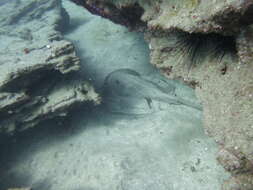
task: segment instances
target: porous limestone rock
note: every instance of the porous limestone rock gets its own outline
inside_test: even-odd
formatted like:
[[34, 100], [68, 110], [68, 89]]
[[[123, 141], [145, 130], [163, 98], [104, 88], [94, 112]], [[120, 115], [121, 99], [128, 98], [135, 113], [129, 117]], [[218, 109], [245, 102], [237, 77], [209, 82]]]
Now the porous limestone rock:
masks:
[[88, 101], [94, 102], [95, 104], [99, 103], [100, 99], [90, 84], [75, 77], [73, 73], [78, 72], [80, 65], [80, 61], [75, 52], [73, 44], [63, 39], [61, 32], [62, 26], [68, 24], [68, 16], [62, 6], [60, 0], [43, 0], [39, 1], [33, 0], [15, 0], [13, 1], [4, 1], [0, 6], [0, 38], [1, 42], [0, 55], [0, 133], [10, 134], [14, 132], [23, 130], [35, 126], [42, 121], [56, 117], [62, 117], [66, 116], [69, 110]]
[[[120, 24], [128, 23], [127, 26], [132, 25], [128, 22], [141, 23], [135, 21], [138, 19], [147, 23], [149, 29], [167, 31], [180, 30], [192, 33], [200, 32], [203, 33], [209, 33], [213, 32], [227, 34], [225, 35], [239, 33], [241, 25], [246, 25], [251, 22], [253, 3], [251, 0], [219, 0], [221, 1], [214, 0], [210, 1], [190, 0], [169, 1], [165, 0], [154, 1], [150, 0], [73, 0], [72, 1], [85, 7], [93, 13], [97, 14], [110, 19], [113, 21], [120, 20], [126, 20]], [[143, 14], [138, 17], [135, 17], [135, 20], [128, 18], [130, 17], [128, 13], [132, 13], [130, 9], [134, 10], [137, 6], [141, 8]], [[115, 11], [119, 13], [114, 14]]]
[[[150, 44], [151, 54], [151, 63], [161, 70], [168, 78], [181, 80], [181, 81], [194, 87], [197, 95], [201, 101], [204, 109], [204, 121], [206, 133], [214, 138], [222, 148], [237, 150], [233, 152], [237, 157], [237, 152], [242, 152], [249, 161], [249, 162], [253, 163], [253, 125], [253, 90], [252, 86], [253, 76], [253, 63], [251, 59], [252, 52], [249, 40], [246, 47], [241, 45], [246, 41], [243, 37], [238, 38], [238, 59], [236, 56], [226, 55], [220, 61], [216, 59], [212, 59], [211, 55], [204, 58], [202, 62], [189, 68], [187, 65], [190, 58], [184, 56], [185, 52], [181, 51], [181, 56], [175, 53], [175, 51], [171, 51], [172, 38], [165, 34], [164, 36], [153, 36], [149, 34], [146, 37]], [[247, 181], [253, 180], [251, 175], [246, 174], [246, 178], [251, 178]], [[225, 162], [222, 162], [224, 168], [228, 167]], [[238, 181], [245, 178], [232, 178]], [[249, 187], [253, 188], [252, 184], [248, 184]], [[241, 185], [246, 183], [237, 182]]]
[[252, 162], [247, 159], [242, 153], [238, 152], [235, 150], [231, 150], [221, 149], [218, 153], [217, 160], [224, 166], [226, 170], [230, 172], [234, 175], [236, 175], [242, 173], [252, 173], [253, 170], [253, 166]]
[[233, 177], [228, 180], [227, 179], [223, 185], [222, 190], [252, 190], [253, 182], [252, 180], [253, 176], [252, 174], [248, 174], [244, 175], [240, 175]]
[[241, 30], [240, 34], [237, 39], [237, 43], [238, 55], [241, 63], [245, 63], [245, 64], [253, 62], [253, 29], [253, 25], [248, 25], [247, 27], [243, 27]]

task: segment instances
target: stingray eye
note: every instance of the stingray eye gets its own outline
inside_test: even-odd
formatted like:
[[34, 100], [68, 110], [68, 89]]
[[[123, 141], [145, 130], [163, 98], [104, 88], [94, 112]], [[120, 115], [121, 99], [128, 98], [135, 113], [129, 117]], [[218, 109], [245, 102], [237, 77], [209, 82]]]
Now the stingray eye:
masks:
[[115, 82], [118, 86], [120, 83], [117, 79]]

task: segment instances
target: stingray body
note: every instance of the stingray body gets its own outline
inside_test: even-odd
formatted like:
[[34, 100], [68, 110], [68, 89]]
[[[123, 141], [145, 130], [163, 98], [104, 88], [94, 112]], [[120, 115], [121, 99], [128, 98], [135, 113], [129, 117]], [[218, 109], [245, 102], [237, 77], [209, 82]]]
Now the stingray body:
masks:
[[170, 83], [167, 82], [161, 78], [157, 78], [152, 81], [146, 77], [141, 76], [140, 74], [135, 71], [128, 69], [121, 69], [113, 72], [108, 75], [105, 80], [103, 88], [103, 95], [104, 103], [109, 110], [110, 111], [115, 113], [130, 114], [144, 114], [153, 113], [157, 111], [165, 109], [172, 105], [184, 105], [192, 107], [192, 108], [201, 109], [199, 105], [195, 105], [188, 102], [178, 96], [175, 92], [176, 87]]

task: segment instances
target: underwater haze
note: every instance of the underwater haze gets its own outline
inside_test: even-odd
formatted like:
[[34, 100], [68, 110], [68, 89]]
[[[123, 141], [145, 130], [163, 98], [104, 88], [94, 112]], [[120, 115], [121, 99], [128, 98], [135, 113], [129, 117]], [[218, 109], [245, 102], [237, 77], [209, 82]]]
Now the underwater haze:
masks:
[[[161, 75], [159, 71], [149, 63], [149, 49], [142, 34], [130, 31], [124, 27], [113, 23], [98, 16], [91, 15], [88, 11], [68, 1], [64, 0], [62, 4], [69, 16], [69, 23], [64, 23], [63, 32], [63, 37], [74, 44], [77, 54], [81, 61], [81, 68], [74, 77], [80, 80], [86, 80], [90, 82], [101, 96], [101, 104], [96, 106], [90, 104], [81, 106], [70, 113], [67, 119], [59, 122], [55, 120], [44, 122], [38, 126], [13, 136], [2, 139], [0, 149], [0, 189], [30, 187], [35, 190], [218, 190], [229, 175], [216, 161], [217, 146], [213, 140], [204, 134], [202, 119], [203, 115], [201, 105], [195, 96], [194, 90], [176, 81], [167, 79]], [[8, 1], [0, 0], [0, 7], [8, 6]], [[29, 22], [33, 22], [32, 19], [39, 19], [35, 15]]]

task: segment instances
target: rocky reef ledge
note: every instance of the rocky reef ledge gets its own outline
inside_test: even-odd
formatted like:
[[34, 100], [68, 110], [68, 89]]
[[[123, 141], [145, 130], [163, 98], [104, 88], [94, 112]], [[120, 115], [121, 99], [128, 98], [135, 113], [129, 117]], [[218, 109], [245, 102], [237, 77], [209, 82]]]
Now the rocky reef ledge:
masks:
[[41, 121], [57, 117], [65, 117], [70, 109], [89, 101], [98, 104], [100, 100], [99, 96], [88, 82], [74, 76], [78, 71], [80, 67], [80, 59], [76, 56], [73, 44], [63, 39], [61, 32], [62, 26], [68, 24], [68, 16], [66, 12], [62, 7], [60, 0], [17, 0], [15, 1], [2, 1], [0, 4], [0, 40], [1, 40], [0, 53], [0, 134], [11, 134], [15, 132], [24, 130], [28, 128], [36, 126]]
[[253, 0], [212, 0], [208, 1], [192, 0], [164, 1], [142, 0], [71, 0], [87, 9], [92, 13], [96, 14], [133, 29], [137, 29], [144, 32], [146, 39], [149, 44], [151, 57], [151, 63], [161, 70], [164, 75], [172, 79], [178, 79], [194, 88], [198, 97], [202, 102], [204, 109], [204, 120], [206, 133], [214, 138], [221, 148], [218, 154], [218, 160], [226, 169], [232, 173], [231, 179], [225, 182], [223, 186], [223, 190], [253, 190], [253, 74], [253, 24], [252, 20], [253, 12]]

